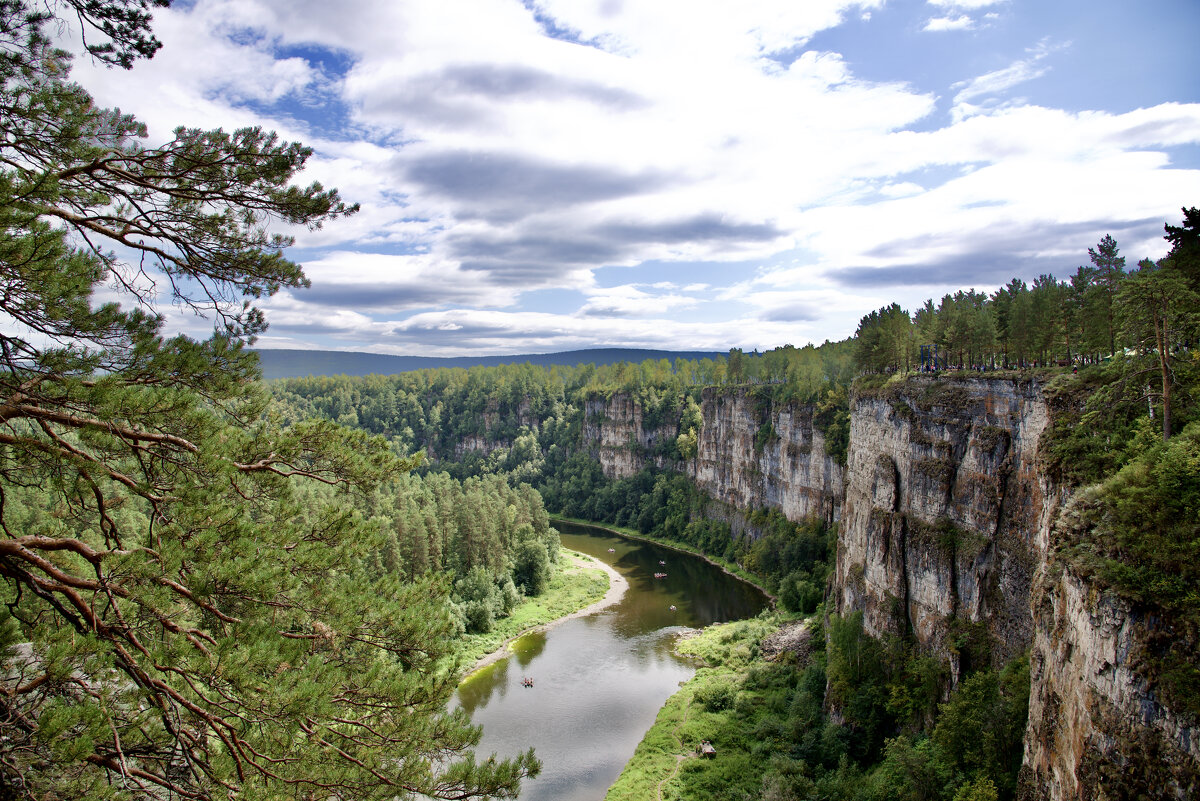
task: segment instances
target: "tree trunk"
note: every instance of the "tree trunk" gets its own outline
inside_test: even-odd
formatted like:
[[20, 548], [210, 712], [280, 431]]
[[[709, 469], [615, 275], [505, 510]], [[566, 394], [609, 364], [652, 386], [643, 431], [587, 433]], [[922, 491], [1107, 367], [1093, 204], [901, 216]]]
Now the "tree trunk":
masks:
[[1152, 308], [1152, 322], [1155, 334], [1161, 378], [1163, 408], [1162, 421], [1162, 430], [1164, 442], [1168, 441], [1171, 435], [1171, 393], [1169, 340], [1167, 299], [1163, 296], [1161, 308]]

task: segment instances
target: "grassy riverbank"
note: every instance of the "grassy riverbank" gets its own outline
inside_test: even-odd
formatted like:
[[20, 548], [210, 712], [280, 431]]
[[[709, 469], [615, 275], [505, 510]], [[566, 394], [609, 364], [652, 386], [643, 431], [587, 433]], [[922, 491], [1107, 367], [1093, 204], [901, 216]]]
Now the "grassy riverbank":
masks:
[[[695, 676], [668, 700], [615, 784], [609, 790], [604, 801], [699, 801], [710, 798], [759, 797], [762, 790], [762, 778], [769, 759], [761, 747], [762, 739], [756, 729], [763, 712], [770, 709], [771, 681], [760, 681], [773, 667], [759, 655], [759, 642], [778, 628], [783, 619], [778, 613], [766, 613], [758, 618], [711, 626], [677, 644], [676, 652], [702, 662]], [[703, 759], [697, 755], [703, 741], [709, 741], [717, 751], [715, 759]]]
[[531, 629], [551, 622], [585, 608], [604, 597], [609, 587], [608, 574], [593, 557], [563, 548], [560, 552], [560, 558], [548, 588], [542, 595], [523, 599], [514, 609], [510, 616], [496, 620], [494, 627], [487, 633], [464, 635], [459, 642], [459, 652], [468, 666], [497, 650], [508, 641]]

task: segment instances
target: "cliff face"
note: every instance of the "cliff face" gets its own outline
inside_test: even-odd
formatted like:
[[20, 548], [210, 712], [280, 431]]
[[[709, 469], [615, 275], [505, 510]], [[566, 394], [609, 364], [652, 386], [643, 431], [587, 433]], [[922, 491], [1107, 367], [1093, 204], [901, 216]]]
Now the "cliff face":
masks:
[[[486, 456], [497, 450], [511, 448], [513, 443], [507, 439], [493, 437], [493, 433], [500, 424], [501, 418], [498, 401], [491, 400], [481, 415], [483, 433], [464, 436], [454, 443], [453, 454], [454, 461], [460, 461], [469, 453], [473, 452]], [[527, 398], [517, 408], [517, 424], [536, 432], [543, 422], [531, 409]]]
[[610, 398], [593, 398], [586, 403], [582, 437], [585, 448], [595, 454], [608, 478], [626, 478], [651, 465], [685, 470], [699, 488], [735, 513], [763, 508], [779, 509], [790, 519], [798, 520], [815, 515], [834, 522], [840, 515], [845, 470], [825, 453], [824, 437], [814, 428], [812, 406], [767, 404], [745, 390], [723, 391], [712, 387], [704, 392], [701, 405], [702, 422], [695, 456], [686, 467], [667, 455], [678, 432], [677, 420], [647, 426], [641, 406], [626, 394], [616, 393]]
[[582, 436], [584, 448], [592, 452], [600, 462], [605, 476], [611, 479], [620, 479], [634, 475], [649, 465], [664, 467], [668, 461], [660, 452], [663, 446], [672, 443], [677, 433], [677, 420], [654, 426], [646, 426], [642, 406], [625, 393], [618, 393], [608, 399], [594, 398], [586, 402]]
[[982, 626], [989, 636], [993, 661], [1001, 663], [1026, 650], [1032, 638], [1029, 597], [1039, 552], [1038, 525], [1051, 514], [1057, 497], [1044, 486], [1036, 467], [1037, 440], [1049, 421], [1047, 407], [1035, 385], [995, 380], [953, 381], [916, 379], [889, 390], [861, 395], [853, 400], [844, 517], [839, 535], [834, 596], [839, 613], [863, 610], [865, 630], [875, 634], [911, 632], [927, 650], [949, 654], [951, 671], [957, 672], [959, 656], [946, 640]]
[[1022, 798], [1059, 800], [1078, 799], [1166, 798], [1188, 799], [1200, 797], [1200, 729], [1194, 719], [1165, 707], [1138, 665], [1157, 639], [1174, 636], [1161, 621], [1134, 608], [1130, 603], [1097, 589], [1051, 557], [1039, 571], [1033, 606], [1035, 633], [1031, 654], [1031, 695], [1022, 778]]
[[787, 404], [767, 406], [745, 391], [726, 392], [710, 389], [704, 392], [701, 407], [703, 424], [697, 445], [697, 454], [690, 467], [690, 475], [697, 486], [712, 497], [738, 510], [775, 508], [794, 521], [815, 515], [833, 522], [840, 518], [844, 481], [844, 469], [826, 454], [824, 437], [813, 427], [813, 407]]
[[1193, 717], [1166, 707], [1146, 674], [1146, 656], [1176, 636], [1161, 619], [1091, 585], [1057, 558], [1055, 531], [1070, 503], [1070, 493], [1058, 487], [1039, 469], [1038, 440], [1050, 421], [1048, 406], [1037, 384], [997, 380], [934, 381], [917, 378], [890, 390], [861, 394], [852, 403], [846, 492], [833, 591], [838, 612], [864, 611], [864, 626], [875, 634], [910, 632], [927, 651], [945, 657], [955, 675], [966, 657], [959, 644], [984, 631], [993, 665], [1030, 651], [1031, 698], [1021, 782], [1022, 799], [1200, 798], [1200, 728]]
[[[641, 408], [625, 395], [590, 401], [583, 436], [609, 477], [628, 477], [650, 463], [686, 470], [698, 487], [726, 506], [731, 518], [757, 508], [776, 508], [795, 521], [815, 514], [840, 525], [831, 604], [841, 615], [861, 610], [869, 633], [910, 633], [926, 651], [946, 658], [955, 679], [972, 655], [998, 665], [1029, 651], [1032, 683], [1021, 790], [1022, 799], [1113, 799], [1129, 797], [1200, 798], [1200, 729], [1193, 718], [1165, 707], [1145, 673], [1143, 658], [1156, 640], [1173, 637], [1162, 622], [1099, 590], [1055, 560], [1054, 526], [1070, 495], [1040, 471], [1038, 443], [1051, 418], [1038, 384], [1001, 379], [916, 380], [857, 395], [851, 403], [850, 446], [845, 470], [827, 456], [810, 407], [765, 404], [745, 390], [706, 389], [701, 403], [702, 424], [695, 457], [686, 467], [654, 455], [677, 434], [675, 422], [647, 426]], [[967, 641], [988, 643], [983, 651], [961, 647]]]
[[511, 443], [504, 441], [494, 441], [482, 435], [468, 435], [459, 440], [454, 447], [454, 460], [461, 460], [468, 452], [475, 452], [485, 456], [498, 449], [509, 447]]

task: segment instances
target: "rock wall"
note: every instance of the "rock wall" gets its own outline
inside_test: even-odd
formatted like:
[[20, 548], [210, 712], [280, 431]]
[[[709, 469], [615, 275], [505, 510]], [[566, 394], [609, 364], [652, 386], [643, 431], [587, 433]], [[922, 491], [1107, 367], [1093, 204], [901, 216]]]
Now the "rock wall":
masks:
[[697, 446], [697, 455], [688, 469], [695, 484], [710, 496], [737, 510], [777, 509], [793, 521], [817, 515], [831, 522], [840, 519], [844, 479], [844, 468], [826, 454], [824, 438], [813, 424], [812, 406], [788, 404], [766, 404], [745, 390], [721, 391], [714, 388], [705, 390], [701, 405], [703, 423]]
[[628, 478], [650, 465], [665, 467], [669, 460], [657, 453], [662, 445], [670, 444], [676, 438], [678, 420], [647, 428], [644, 424], [643, 408], [632, 397], [624, 393], [616, 393], [610, 398], [593, 398], [586, 402], [582, 433], [583, 447], [593, 453], [599, 461], [606, 477], [612, 479]]
[[1000, 380], [938, 380], [919, 378], [878, 391], [861, 393], [852, 400], [845, 504], [836, 562], [834, 601], [839, 614], [863, 610], [865, 629], [872, 634], [911, 633], [927, 651], [946, 654], [953, 674], [959, 669], [961, 655], [947, 640], [983, 626], [989, 636], [992, 662], [1001, 663], [1025, 651], [1033, 637], [1028, 599], [1039, 558], [1038, 525], [1051, 514], [1058, 497], [1044, 485], [1037, 467], [1037, 442], [1049, 419], [1047, 407], [1036, 384]]
[[1037, 383], [993, 379], [915, 380], [858, 395], [852, 401], [846, 490], [833, 591], [837, 612], [863, 611], [865, 628], [871, 633], [911, 633], [928, 652], [946, 657], [953, 675], [963, 668], [962, 638], [985, 631], [993, 665], [1030, 651], [1031, 702], [1020, 788], [1022, 801], [1200, 797], [1200, 730], [1194, 717], [1166, 707], [1146, 673], [1146, 655], [1178, 637], [1160, 617], [1100, 590], [1075, 573], [1056, 556], [1055, 529], [1072, 498], [1040, 469], [1037, 444], [1050, 419], [1048, 406]]
[[1035, 633], [1031, 654], [1031, 695], [1020, 796], [1024, 801], [1082, 799], [1168, 798], [1181, 799], [1200, 798], [1200, 728], [1193, 717], [1166, 708], [1138, 665], [1157, 639], [1175, 637], [1163, 621], [1110, 594], [1101, 591], [1052, 558], [1040, 570], [1033, 603]]
[[456, 461], [461, 460], [468, 452], [474, 452], [486, 456], [496, 450], [510, 447], [511, 443], [504, 441], [494, 441], [483, 435], [468, 435], [456, 442], [454, 448], [454, 457]]
[[646, 427], [642, 407], [628, 395], [620, 392], [609, 398], [593, 398], [586, 403], [582, 437], [584, 446], [597, 457], [607, 478], [626, 478], [651, 465], [685, 471], [699, 488], [734, 514], [761, 508], [776, 508], [795, 521], [815, 515], [834, 522], [840, 517], [845, 470], [825, 453], [824, 438], [813, 426], [813, 407], [793, 404], [773, 404], [757, 400], [752, 392], [742, 389], [724, 390], [712, 388], [704, 390], [701, 405], [702, 422], [695, 457], [685, 466], [667, 454], [678, 432], [677, 420]]
[[868, 632], [910, 634], [930, 653], [945, 656], [955, 680], [975, 651], [960, 645], [984, 633], [986, 660], [996, 666], [1029, 651], [1032, 677], [1030, 713], [1020, 791], [1022, 799], [1200, 798], [1200, 732], [1194, 719], [1163, 706], [1140, 661], [1153, 641], [1174, 636], [1159, 619], [1099, 590], [1055, 560], [1054, 525], [1071, 494], [1044, 475], [1038, 460], [1039, 437], [1051, 421], [1048, 406], [1038, 383], [1006, 379], [919, 377], [853, 397], [847, 469], [828, 458], [809, 406], [765, 403], [745, 389], [708, 389], [701, 400], [702, 424], [695, 458], [685, 466], [661, 455], [678, 432], [675, 422], [646, 427], [641, 407], [625, 394], [588, 401], [583, 431], [584, 446], [598, 456], [607, 477], [631, 476], [650, 463], [686, 471], [698, 487], [717, 500], [739, 532], [746, 524], [737, 517], [756, 508], [776, 508], [795, 521], [815, 514], [840, 524], [831, 606], [841, 614], [862, 610]]

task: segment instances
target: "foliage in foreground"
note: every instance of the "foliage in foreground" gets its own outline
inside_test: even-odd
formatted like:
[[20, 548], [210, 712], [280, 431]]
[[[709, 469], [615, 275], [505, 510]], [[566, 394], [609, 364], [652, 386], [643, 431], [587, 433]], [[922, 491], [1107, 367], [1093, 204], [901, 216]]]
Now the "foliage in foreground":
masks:
[[[74, 18], [87, 27], [94, 54], [122, 67], [156, 50], [144, 0], [0, 1], [0, 307], [9, 320], [0, 336], [0, 796], [40, 799], [393, 798], [415, 792], [446, 798], [516, 794], [521, 778], [539, 769], [530, 752], [511, 760], [476, 762], [471, 751], [480, 734], [464, 715], [444, 712], [456, 676], [442, 667], [455, 626], [445, 580], [367, 570], [368, 556], [386, 545], [381, 528], [363, 519], [348, 500], [409, 467], [379, 438], [314, 419], [283, 425], [271, 414], [245, 341], [265, 328], [254, 298], [308, 285], [299, 266], [281, 255], [292, 240], [271, 230], [282, 224], [315, 227], [354, 212], [332, 190], [291, 185], [311, 151], [254, 128], [232, 132], [179, 129], [166, 145], [145, 146], [146, 128], [129, 116], [96, 107], [85, 91], [68, 81], [68, 56], [53, 49], [43, 29]], [[214, 332], [206, 341], [163, 337], [158, 297], [212, 317]], [[297, 485], [313, 482], [338, 488], [312, 502]]]

